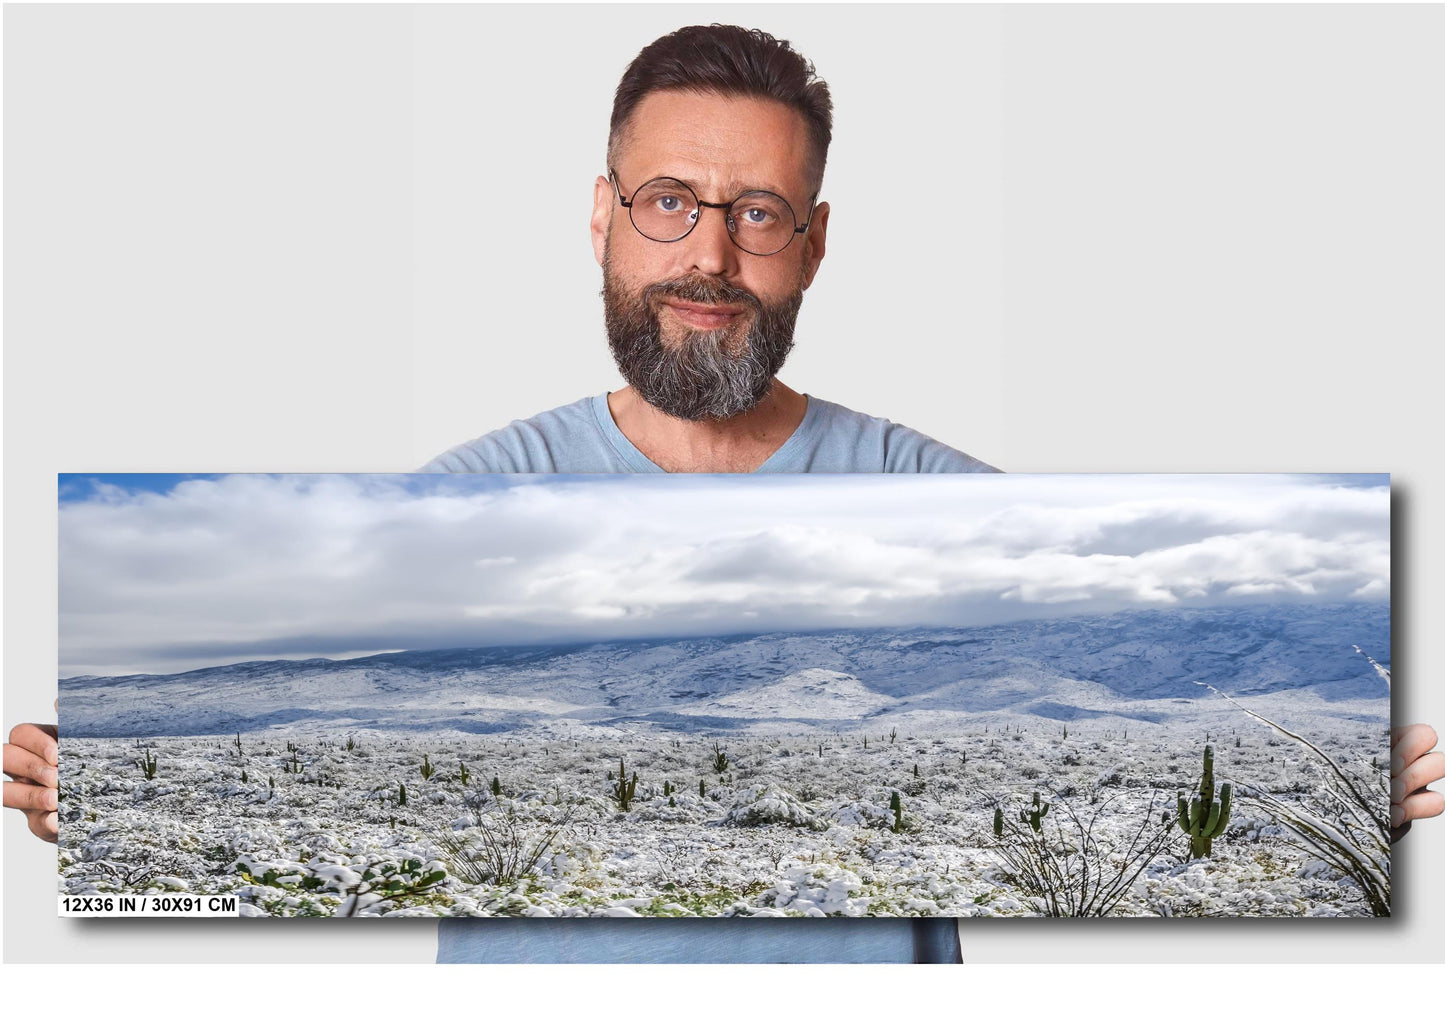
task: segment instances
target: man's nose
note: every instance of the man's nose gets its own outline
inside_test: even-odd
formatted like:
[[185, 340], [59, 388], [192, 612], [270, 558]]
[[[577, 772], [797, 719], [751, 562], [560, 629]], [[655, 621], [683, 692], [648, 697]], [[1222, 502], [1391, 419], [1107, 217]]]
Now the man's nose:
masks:
[[675, 245], [684, 247], [685, 260], [690, 269], [711, 276], [725, 276], [737, 270], [738, 250], [732, 241], [727, 225], [728, 209], [700, 205], [694, 213], [695, 222], [690, 232]]

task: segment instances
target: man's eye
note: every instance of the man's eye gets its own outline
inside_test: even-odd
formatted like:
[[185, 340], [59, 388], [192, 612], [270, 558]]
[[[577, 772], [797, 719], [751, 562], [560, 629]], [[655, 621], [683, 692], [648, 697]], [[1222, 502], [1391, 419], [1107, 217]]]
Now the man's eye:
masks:
[[767, 211], [761, 208], [751, 208], [743, 212], [743, 220], [752, 225], [761, 225], [766, 224], [772, 215]]
[[678, 196], [666, 195], [658, 198], [655, 202], [658, 208], [667, 213], [674, 213], [680, 211], [683, 205], [682, 201]]

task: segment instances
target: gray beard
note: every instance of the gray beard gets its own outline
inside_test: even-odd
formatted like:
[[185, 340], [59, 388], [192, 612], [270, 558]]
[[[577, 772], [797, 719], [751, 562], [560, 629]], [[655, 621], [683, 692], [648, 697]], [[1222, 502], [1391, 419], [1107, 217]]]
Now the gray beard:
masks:
[[[802, 300], [802, 288], [776, 305], [766, 305], [744, 289], [710, 279], [688, 278], [650, 284], [636, 297], [623, 291], [604, 260], [604, 310], [610, 348], [623, 378], [648, 404], [670, 416], [689, 421], [725, 420], [753, 409], [763, 399], [791, 349], [796, 319]], [[706, 304], [745, 305], [751, 312], [751, 326], [733, 353], [727, 344], [734, 328], [687, 332], [678, 346], [663, 345], [659, 318], [654, 305], [664, 297]]]

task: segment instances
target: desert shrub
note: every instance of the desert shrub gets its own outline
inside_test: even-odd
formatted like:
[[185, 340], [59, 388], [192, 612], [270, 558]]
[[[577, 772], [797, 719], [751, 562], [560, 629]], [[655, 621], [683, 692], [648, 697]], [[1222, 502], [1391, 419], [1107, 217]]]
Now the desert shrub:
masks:
[[1006, 867], [1003, 877], [1034, 899], [1043, 914], [1056, 917], [1106, 917], [1129, 893], [1138, 877], [1166, 847], [1172, 822], [1159, 820], [1154, 796], [1150, 804], [1134, 832], [1118, 843], [1100, 839], [1096, 833], [1097, 822], [1109, 805], [1107, 801], [1083, 819], [1068, 801], [1061, 801], [1062, 813], [1056, 813], [1042, 832], [1006, 819], [994, 823], [1004, 831], [997, 850]]
[[824, 827], [823, 821], [799, 799], [773, 782], [758, 786], [750, 786], [739, 789], [735, 795], [732, 806], [723, 819], [725, 823], [745, 827], [773, 824], [783, 824], [815, 828]]
[[[1373, 916], [1388, 916], [1391, 908], [1390, 871], [1389, 781], [1388, 769], [1344, 767], [1309, 740], [1246, 708], [1213, 686], [1201, 684], [1305, 750], [1307, 764], [1316, 774], [1319, 788], [1301, 793], [1299, 800], [1285, 801], [1260, 785], [1241, 785], [1240, 797], [1265, 811], [1287, 832], [1290, 844], [1309, 856], [1324, 862], [1342, 877], [1358, 885]], [[1376, 670], [1389, 683], [1389, 672], [1375, 664]]]
[[447, 831], [431, 836], [433, 842], [447, 855], [446, 862], [453, 876], [470, 884], [509, 884], [534, 872], [554, 845], [566, 822], [556, 823], [544, 830], [534, 833], [525, 833], [510, 811], [499, 817], [482, 821], [462, 835]]

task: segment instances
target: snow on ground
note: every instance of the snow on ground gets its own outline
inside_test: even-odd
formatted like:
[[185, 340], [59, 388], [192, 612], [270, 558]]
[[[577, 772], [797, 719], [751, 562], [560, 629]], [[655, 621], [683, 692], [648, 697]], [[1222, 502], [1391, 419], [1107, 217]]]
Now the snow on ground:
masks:
[[810, 668], [786, 676], [774, 683], [741, 690], [711, 700], [679, 707], [677, 713], [710, 716], [733, 716], [753, 718], [858, 719], [897, 702], [892, 697], [871, 691], [855, 677], [843, 672], [821, 668]]
[[[237, 894], [249, 915], [478, 916], [1038, 916], [1042, 906], [1009, 873], [991, 825], [996, 804], [1014, 825], [1036, 789], [1052, 807], [1044, 825], [1062, 827], [1067, 810], [1094, 821], [1099, 840], [1115, 845], [1174, 810], [1176, 789], [1192, 791], [1198, 783], [1205, 730], [1198, 723], [1150, 724], [1113, 716], [1066, 723], [1035, 715], [956, 717], [931, 728], [903, 712], [872, 717], [848, 735], [777, 721], [774, 734], [697, 734], [567, 721], [491, 735], [287, 729], [226, 736], [62, 739], [60, 887], [65, 894], [174, 891]], [[1369, 916], [1356, 885], [1301, 855], [1263, 814], [1237, 798], [1229, 827], [1208, 858], [1189, 860], [1187, 839], [1178, 827], [1112, 913], [1116, 916]], [[1257, 783], [1284, 799], [1305, 802], [1320, 788], [1300, 749], [1244, 716], [1220, 718], [1210, 730], [1217, 780]], [[1306, 734], [1335, 757], [1365, 771], [1388, 756], [1386, 703], [1356, 700], [1336, 718], [1309, 710], [1280, 699], [1267, 714], [1309, 719]], [[865, 690], [846, 675], [824, 678], [802, 671], [787, 688], [818, 689], [854, 711]], [[635, 794], [625, 811], [614, 794], [636, 774]], [[147, 780], [139, 762], [154, 757], [154, 777]]]

